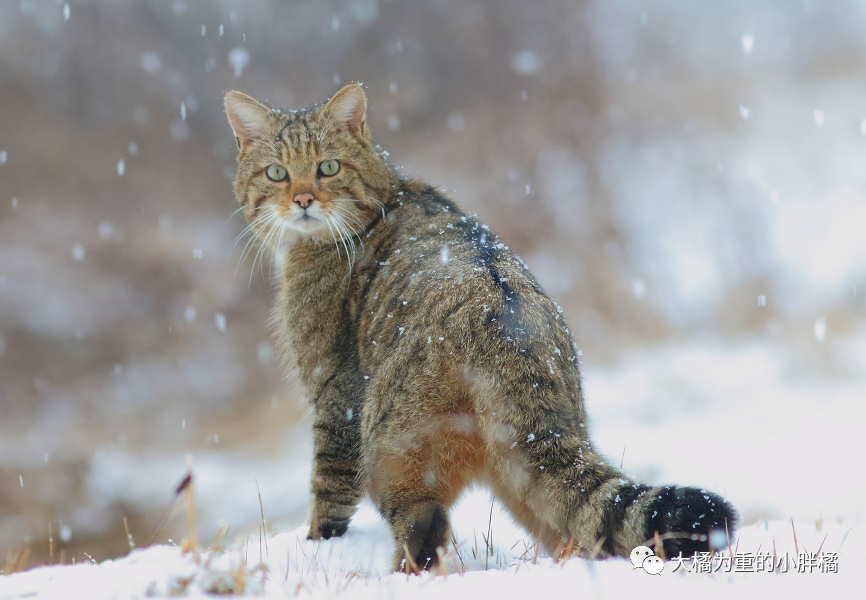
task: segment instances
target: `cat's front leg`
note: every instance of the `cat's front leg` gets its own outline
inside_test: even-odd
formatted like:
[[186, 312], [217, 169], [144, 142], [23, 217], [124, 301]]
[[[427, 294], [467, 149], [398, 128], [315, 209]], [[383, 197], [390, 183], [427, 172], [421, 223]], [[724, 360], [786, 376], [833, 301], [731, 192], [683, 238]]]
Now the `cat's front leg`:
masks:
[[322, 393], [316, 403], [316, 416], [314, 426], [314, 457], [313, 461], [311, 522], [308, 539], [327, 539], [344, 534], [364, 492], [360, 478], [360, 407], [354, 407], [352, 402], [347, 403], [338, 385], [332, 383]]

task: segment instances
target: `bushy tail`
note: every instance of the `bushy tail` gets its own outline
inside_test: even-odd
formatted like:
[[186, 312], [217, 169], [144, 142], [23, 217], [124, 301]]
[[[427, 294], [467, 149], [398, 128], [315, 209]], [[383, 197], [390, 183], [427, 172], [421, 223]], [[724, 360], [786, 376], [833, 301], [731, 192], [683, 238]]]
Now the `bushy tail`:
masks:
[[726, 547], [735, 532], [737, 516], [733, 506], [720, 496], [703, 489], [670, 485], [655, 487], [635, 482], [603, 458], [590, 443], [580, 390], [565, 374], [559, 381], [553, 366], [546, 380], [538, 374], [544, 372], [541, 363], [532, 372], [499, 369], [500, 379], [488, 389], [483, 388], [476, 401], [482, 432], [487, 444], [486, 466], [494, 492], [516, 520], [537, 538], [548, 552], [555, 556], [566, 546], [589, 558], [628, 556], [636, 546], [661, 544], [665, 557], [693, 555], [698, 552]]
[[655, 487], [638, 483], [604, 461], [587, 442], [574, 437], [541, 434], [528, 443], [518, 443], [492, 457], [494, 491], [516, 520], [534, 535], [551, 555], [557, 556], [567, 547], [587, 558], [628, 557], [636, 546], [651, 546], [668, 558], [679, 555], [691, 556], [699, 552], [727, 547], [735, 532], [738, 518], [733, 506], [719, 495], [700, 488], [669, 485]]

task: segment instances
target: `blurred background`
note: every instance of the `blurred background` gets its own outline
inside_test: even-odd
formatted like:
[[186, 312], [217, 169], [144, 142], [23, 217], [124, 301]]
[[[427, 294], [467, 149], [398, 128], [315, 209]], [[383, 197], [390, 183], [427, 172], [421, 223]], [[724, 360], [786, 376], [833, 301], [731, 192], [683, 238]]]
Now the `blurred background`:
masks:
[[[793, 515], [861, 519], [866, 487], [849, 475], [862, 451], [866, 348], [866, 3], [850, 1], [503, 0], [165, 0], [11, 0], [0, 4], [0, 553], [30, 547], [30, 564], [115, 557], [128, 551], [124, 516], [137, 546], [184, 536], [183, 517], [169, 514], [187, 453], [195, 456], [201, 536], [209, 541], [222, 522], [242, 541], [260, 519], [257, 485], [270, 531], [298, 526], [305, 521], [309, 503], [310, 418], [274, 359], [267, 324], [272, 294], [268, 269], [243, 256], [243, 224], [230, 189], [237, 150], [222, 108], [223, 92], [237, 88], [273, 106], [291, 109], [321, 102], [350, 80], [364, 82], [371, 132], [403, 172], [435, 183], [500, 234], [563, 307], [582, 353], [588, 402], [600, 447], [617, 463], [651, 483], [682, 477], [731, 495], [747, 522]], [[49, 559], [49, 525], [55, 554]]]

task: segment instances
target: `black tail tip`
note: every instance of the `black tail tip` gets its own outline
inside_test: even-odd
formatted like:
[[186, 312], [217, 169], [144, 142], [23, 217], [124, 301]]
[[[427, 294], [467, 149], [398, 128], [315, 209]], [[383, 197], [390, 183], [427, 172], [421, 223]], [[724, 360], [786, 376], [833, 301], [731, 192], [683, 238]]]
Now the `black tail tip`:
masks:
[[652, 501], [648, 509], [646, 539], [653, 540], [657, 534], [663, 545], [665, 556], [669, 558], [681, 554], [685, 557], [690, 557], [697, 553], [725, 548], [732, 542], [739, 519], [735, 509], [728, 501], [716, 494], [700, 488], [675, 486], [664, 486]]

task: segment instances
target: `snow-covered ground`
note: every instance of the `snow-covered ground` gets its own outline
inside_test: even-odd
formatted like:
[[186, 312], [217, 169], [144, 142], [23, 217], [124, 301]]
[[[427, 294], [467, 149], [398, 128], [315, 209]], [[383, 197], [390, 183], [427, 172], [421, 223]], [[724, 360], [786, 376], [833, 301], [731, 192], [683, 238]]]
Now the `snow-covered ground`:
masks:
[[[728, 598], [734, 595], [795, 598], [852, 597], [864, 581], [866, 558], [862, 541], [866, 535], [863, 527], [836, 521], [761, 522], [742, 529], [734, 555], [766, 551], [787, 561], [787, 572], [736, 572], [721, 560], [712, 563], [711, 573], [698, 573], [690, 562], [672, 572], [675, 562], [667, 562], [660, 576], [652, 576], [624, 559], [594, 562], [577, 559], [556, 563], [549, 558], [536, 557], [533, 543], [496, 508], [491, 512], [490, 496], [479, 490], [468, 495], [454, 510], [454, 531], [457, 543], [446, 555], [447, 570], [418, 577], [389, 573], [392, 547], [387, 526], [366, 503], [343, 538], [323, 542], [305, 541], [306, 527], [272, 537], [265, 544], [257, 538], [226, 551], [184, 555], [178, 547], [160, 546], [134, 551], [125, 558], [102, 563], [40, 568], [0, 580], [0, 598], [137, 598], [179, 595], [197, 598], [219, 593], [240, 592], [256, 597], [363, 598], [499, 598], [560, 597], [565, 593], [586, 598], [606, 598], [692, 596]], [[799, 551], [838, 553], [836, 574], [817, 567], [801, 574], [793, 563]], [[484, 542], [490, 532], [492, 551]]]
[[[228, 455], [197, 460], [199, 505], [210, 507], [201, 513], [202, 531], [211, 531], [217, 518], [247, 522], [259, 509], [254, 476], [260, 484], [269, 531], [284, 530], [264, 541], [253, 531], [248, 537], [236, 538], [221, 551], [185, 555], [176, 546], [154, 546], [102, 564], [44, 567], [0, 579], [0, 598], [131, 598], [178, 594], [193, 597], [230, 591], [265, 597], [456, 598], [494, 595], [504, 598], [570, 593], [592, 598], [684, 596], [725, 597], [731, 596], [852, 597], [866, 582], [866, 528], [863, 523], [866, 489], [858, 459], [866, 424], [863, 401], [866, 336], [853, 334], [846, 338], [794, 343], [746, 342], [738, 344], [692, 343], [632, 351], [613, 369], [585, 369], [587, 397], [596, 443], [609, 458], [640, 479], [651, 483], [678, 482], [703, 486], [728, 496], [742, 513], [744, 524], [731, 550], [736, 555], [767, 553], [787, 561], [788, 573], [738, 571], [721, 559], [711, 564], [716, 572], [688, 572], [669, 561], [658, 578], [622, 559], [591, 563], [577, 558], [560, 564], [536, 553], [532, 542], [492, 501], [485, 490], [471, 490], [452, 512], [456, 547], [449, 548], [446, 571], [414, 577], [389, 574], [392, 544], [386, 525], [366, 503], [343, 538], [321, 542], [305, 541], [306, 528], [280, 524], [286, 507], [307, 502], [307, 472], [296, 462], [242, 465]], [[131, 502], [153, 492], [134, 488], [127, 474], [139, 468], [107, 457], [95, 486], [108, 491], [124, 486]], [[798, 552], [820, 552], [826, 557], [835, 553], [838, 572], [797, 572]], [[151, 462], [160, 473], [171, 467]], [[295, 465], [280, 478], [279, 469]]]

